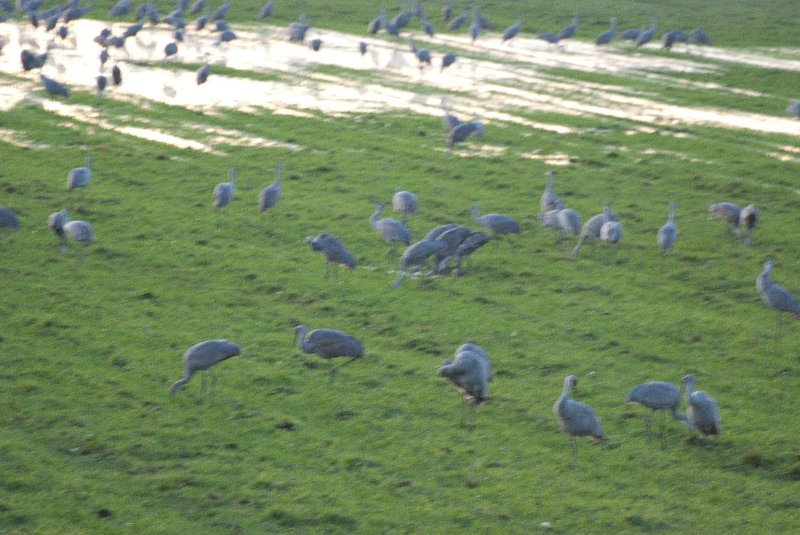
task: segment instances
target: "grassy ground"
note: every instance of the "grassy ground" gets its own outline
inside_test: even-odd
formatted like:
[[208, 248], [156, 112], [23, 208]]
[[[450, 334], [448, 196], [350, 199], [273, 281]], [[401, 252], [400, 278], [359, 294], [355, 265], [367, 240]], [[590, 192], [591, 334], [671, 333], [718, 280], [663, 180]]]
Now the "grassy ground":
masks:
[[[769, 155], [798, 146], [796, 138], [679, 125], [664, 129], [608, 118], [533, 114], [537, 120], [576, 127], [576, 133], [558, 136], [498, 122], [487, 129], [486, 143], [505, 150], [495, 157], [443, 157], [439, 118], [381, 114], [315, 119], [220, 110], [207, 114], [151, 103], [144, 107], [108, 99], [99, 113], [116, 125], [144, 124], [205, 141], [199, 124], [285, 143], [287, 149], [216, 144], [214, 154], [176, 149], [53, 115], [32, 99], [0, 114], [0, 130], [13, 132], [12, 142], [1, 142], [0, 204], [13, 208], [22, 222], [19, 231], [0, 230], [0, 533], [173, 533], [191, 530], [213, 533], [531, 533], [672, 532], [789, 532], [798, 524], [800, 470], [797, 323], [785, 316], [779, 325], [754, 290], [763, 261], [775, 259], [774, 280], [800, 294], [800, 265], [796, 259], [797, 163]], [[514, 216], [523, 226], [522, 235], [493, 242], [477, 253], [466, 277], [407, 281], [393, 292], [387, 247], [368, 224], [374, 199], [387, 201], [398, 186], [420, 194], [421, 212], [409, 222], [415, 238], [448, 221], [470, 224], [469, 205]], [[719, 404], [724, 435], [718, 441], [690, 438], [678, 422], [666, 421], [662, 439], [645, 436], [646, 410], [621, 403], [629, 387], [653, 379], [677, 382], [689, 372]], [[586, 220], [609, 201], [626, 233], [618, 248], [589, 242], [575, 259], [536, 218], [547, 165], [520, 155], [567, 153], [573, 163], [556, 169], [555, 191]], [[474, 414], [435, 370], [466, 340], [486, 348], [496, 371], [489, 402]], [[550, 410], [568, 373], [581, 377], [576, 398], [596, 408], [608, 439], [597, 445], [579, 440], [579, 470], [570, 468], [569, 438], [559, 432]], [[343, 369], [330, 385], [327, 363], [294, 348], [292, 328], [299, 323], [343, 329], [364, 341], [366, 358]], [[223, 337], [242, 345], [245, 354], [219, 365], [216, 395], [201, 397], [199, 376], [171, 399], [167, 387], [181, 376], [180, 356], [190, 344]], [[724, 234], [722, 222], [705, 220], [708, 203], [722, 200], [760, 206], [763, 218], [749, 249]], [[48, 214], [63, 207], [93, 224], [97, 239], [82, 263], [77, 245], [62, 256], [45, 224]], [[791, 88], [786, 77], [765, 73], [777, 80], [769, 110], [698, 91], [671, 91], [652, 81], [650, 91], [690, 106], [720, 106], [780, 115]], [[324, 261], [303, 239], [324, 231], [337, 235], [354, 251], [361, 268], [324, 279]], [[276, 162], [285, 163], [283, 198], [273, 212], [258, 214], [257, 193], [270, 182]], [[654, 237], [673, 199], [677, 204], [678, 243], [667, 255], [658, 253]], [[213, 209], [211, 191], [233, 165], [239, 169], [236, 200], [224, 210]], [[94, 177], [86, 191], [66, 192], [67, 170], [82, 164], [85, 153], [94, 155]], [[725, 86], [762, 91], [764, 70], [724, 71]], [[716, 16], [703, 26], [723, 41], [727, 22]], [[360, 31], [338, 8], [330, 26]], [[486, 2], [485, 13], [510, 13], [508, 4]], [[93, 95], [76, 92], [69, 102], [92, 105]], [[286, 5], [316, 15], [318, 2]], [[784, 15], [752, 12], [754, 19], [784, 20]], [[535, 4], [555, 23], [569, 19]], [[640, 20], [649, 18], [648, 6], [636, 4]], [[235, 5], [231, 14], [244, 20], [245, 5]], [[731, 21], [746, 12], [733, 3]]]

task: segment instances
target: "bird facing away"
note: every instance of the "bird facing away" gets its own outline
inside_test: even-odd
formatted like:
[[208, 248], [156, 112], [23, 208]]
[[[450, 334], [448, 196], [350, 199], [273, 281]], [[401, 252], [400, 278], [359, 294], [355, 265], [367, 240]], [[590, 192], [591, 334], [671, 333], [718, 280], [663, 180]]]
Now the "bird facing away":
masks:
[[575, 236], [579, 234], [581, 227], [579, 214], [574, 210], [566, 208], [557, 211], [557, 219], [559, 227], [563, 232], [569, 233]]
[[401, 190], [397, 190], [393, 196], [392, 201], [393, 210], [401, 212], [405, 221], [410, 215], [411, 215], [417, 212], [418, 206], [418, 200], [417, 195], [407, 191]]
[[610, 29], [600, 35], [596, 39], [596, 45], [600, 46], [608, 44], [616, 37], [617, 29], [617, 19], [613, 17], [610, 21]]
[[594, 216], [584, 223], [578, 242], [571, 252], [573, 256], [577, 254], [585, 240], [588, 238], [599, 238], [603, 225], [610, 221], [615, 221], [615, 218], [607, 204], [604, 207], [604, 212]]
[[164, 49], [165, 59], [176, 54], [177, 54], [178, 48], [177, 43], [175, 42], [171, 42], [166, 45]]
[[547, 180], [545, 189], [540, 199], [540, 213], [543, 214], [551, 210], [559, 210], [564, 208], [564, 204], [561, 198], [554, 194], [553, 190], [554, 172], [549, 169], [546, 173]]
[[782, 287], [773, 283], [770, 277], [770, 272], [774, 265], [772, 261], [768, 261], [764, 263], [762, 271], [756, 279], [756, 288], [764, 303], [768, 307], [776, 311], [776, 320], [780, 320], [780, 313], [784, 312], [788, 312], [794, 315], [795, 319], [800, 319], [800, 305], [789, 291]]
[[119, 86], [122, 82], [122, 74], [120, 69], [118, 65], [115, 64], [112, 69], [112, 78], [114, 85]]
[[307, 237], [306, 240], [312, 250], [322, 252], [326, 259], [325, 277], [327, 278], [331, 264], [336, 264], [345, 266], [353, 270], [356, 265], [356, 260], [350, 251], [336, 238], [328, 234], [322, 233], [315, 237]]
[[223, 182], [216, 185], [213, 194], [214, 201], [217, 208], [221, 208], [226, 206], [233, 200], [235, 192], [235, 186], [234, 184], [237, 173], [236, 168], [230, 168], [228, 173], [229, 179], [227, 182]]
[[662, 48], [669, 50], [671, 50], [671, 47], [677, 43], [687, 43], [688, 38], [684, 32], [679, 30], [673, 29], [668, 29], [662, 36]]
[[730, 202], [710, 203], [708, 210], [708, 219], [719, 219], [726, 222], [726, 228], [732, 232], [735, 232], [738, 227], [740, 216], [740, 207]]
[[520, 234], [520, 229], [519, 224], [514, 220], [508, 216], [501, 214], [497, 214], [493, 213], [480, 216], [480, 209], [476, 204], [471, 207], [472, 218], [473, 222], [480, 226], [489, 229], [492, 233], [497, 235], [506, 234]]
[[619, 34], [619, 41], [636, 41], [641, 33], [642, 30], [638, 28], [630, 28], [623, 31]]
[[510, 26], [505, 30], [503, 34], [502, 41], [504, 42], [513, 38], [517, 36], [520, 30], [522, 25], [521, 18], [521, 14], [518, 10], [516, 22]]
[[562, 431], [570, 435], [572, 446], [572, 466], [577, 468], [577, 454], [576, 437], [590, 435], [596, 440], [602, 438], [603, 434], [600, 422], [594, 411], [585, 404], [569, 399], [572, 389], [576, 387], [578, 379], [573, 374], [565, 377], [563, 390], [553, 407], [553, 413]]
[[313, 330], [307, 333], [305, 325], [298, 325], [295, 329], [296, 344], [304, 353], [316, 354], [325, 359], [331, 359], [339, 357], [352, 357], [348, 362], [331, 367], [330, 375], [331, 381], [339, 367], [359, 359], [363, 359], [364, 352], [362, 343], [355, 338], [341, 331], [325, 328]]
[[692, 429], [695, 429], [705, 435], [712, 435], [718, 438], [721, 432], [720, 420], [716, 403], [705, 391], [695, 391], [695, 380], [693, 376], [687, 375], [682, 378], [682, 384], [685, 388], [686, 410], [687, 419]]
[[375, 211], [370, 218], [370, 225], [377, 230], [388, 244], [392, 246], [398, 242], [409, 245], [411, 241], [411, 234], [407, 227], [401, 222], [397, 220], [389, 218], [378, 219], [382, 212], [383, 208], [383, 204], [377, 203], [375, 206]]
[[[213, 366], [220, 362], [232, 357], [241, 355], [241, 347], [226, 340], [208, 340], [194, 345], [186, 350], [182, 358], [184, 373], [183, 377], [173, 384], [170, 388], [170, 394], [175, 395], [185, 384], [189, 382], [194, 374], [199, 371], [209, 371], [212, 378], [212, 393], [216, 385], [216, 376], [213, 371]], [[201, 392], [205, 390], [205, 375], [201, 385]]]
[[650, 426], [652, 415], [655, 411], [669, 411], [675, 419], [682, 421], [691, 430], [691, 425], [686, 416], [679, 413], [678, 408], [681, 398], [681, 393], [678, 387], [668, 382], [658, 381], [651, 381], [639, 385], [631, 389], [626, 396], [625, 403], [638, 403], [648, 408], [652, 411], [646, 425], [646, 430], [649, 440], [650, 436]]
[[59, 250], [63, 253], [67, 251], [66, 238], [64, 226], [69, 220], [67, 209], [61, 209], [63, 210], [51, 214], [48, 218], [48, 228], [59, 238]]
[[281, 190], [281, 180], [283, 169], [284, 168], [282, 163], [277, 163], [275, 171], [275, 178], [273, 183], [262, 190], [259, 195], [259, 211], [263, 212], [268, 209], [273, 207], [279, 201]]
[[616, 221], [607, 221], [602, 226], [600, 232], [600, 239], [605, 242], [615, 244], [622, 240], [622, 228], [620, 223]]
[[392, 288], [398, 289], [409, 266], [419, 267], [431, 256], [444, 249], [446, 245], [443, 241], [435, 240], [423, 240], [413, 244], [406, 249], [402, 255], [398, 269], [397, 277], [392, 284]]
[[689, 35], [689, 41], [690, 43], [707, 45], [711, 45], [711, 41], [707, 34], [700, 28], [696, 28], [691, 31]]
[[50, 94], [56, 96], [61, 96], [65, 98], [69, 97], [69, 91], [67, 87], [63, 84], [42, 74], [41, 73], [40, 78], [43, 86], [46, 91]]
[[741, 209], [739, 216], [739, 223], [738, 230], [739, 236], [743, 238], [744, 245], [749, 246], [752, 233], [758, 222], [760, 214], [759, 210], [755, 205], [750, 204]]
[[92, 157], [88, 154], [85, 158], [84, 166], [72, 169], [68, 174], [67, 181], [67, 189], [70, 191], [76, 188], [82, 188], [88, 185], [91, 179], [91, 173]]
[[67, 221], [62, 227], [65, 234], [69, 238], [82, 244], [80, 260], [82, 262], [85, 257], [87, 248], [94, 240], [94, 233], [90, 224], [84, 221], [77, 220], [75, 221]]
[[676, 206], [674, 202], [671, 202], [668, 206], [668, 221], [663, 226], [659, 228], [657, 236], [657, 242], [658, 246], [661, 251], [666, 251], [672, 248], [677, 236], [677, 228], [675, 224], [675, 210]]
[[456, 54], [448, 53], [442, 57], [440, 72], [451, 65], [456, 62], [457, 57], [454, 55]]
[[0, 228], [6, 228], [17, 229], [19, 226], [19, 222], [17, 216], [13, 212], [13, 211], [6, 207], [0, 205]]
[[438, 375], [447, 378], [462, 394], [465, 400], [471, 400], [473, 409], [484, 403], [488, 398], [489, 389], [488, 384], [493, 378], [487, 352], [475, 344], [467, 343], [456, 348], [454, 361], [448, 359], [444, 360], [438, 371]]

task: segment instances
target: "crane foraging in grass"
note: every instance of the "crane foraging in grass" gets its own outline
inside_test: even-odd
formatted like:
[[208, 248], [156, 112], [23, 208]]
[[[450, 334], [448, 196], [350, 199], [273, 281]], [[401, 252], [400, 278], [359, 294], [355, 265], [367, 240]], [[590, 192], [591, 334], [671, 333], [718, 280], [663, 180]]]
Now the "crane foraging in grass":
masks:
[[[195, 373], [199, 371], [208, 371], [212, 379], [212, 394], [216, 387], [216, 376], [213, 369], [214, 365], [229, 358], [242, 354], [241, 347], [226, 340], [208, 340], [194, 345], [187, 349], [182, 358], [184, 369], [184, 376], [170, 387], [170, 394], [174, 396], [185, 384], [189, 382]], [[201, 384], [201, 394], [205, 389], [205, 374]]]
[[394, 251], [395, 243], [402, 243], [408, 246], [411, 242], [411, 234], [407, 227], [400, 221], [390, 218], [379, 219], [383, 209], [383, 205], [379, 203], [375, 203], [375, 211], [370, 218], [370, 224], [383, 238], [390, 246], [390, 256]]
[[603, 431], [599, 420], [594, 411], [586, 405], [568, 398], [578, 382], [577, 376], [570, 375], [565, 378], [562, 392], [553, 407], [553, 413], [562, 431], [570, 435], [572, 446], [572, 466], [577, 468], [577, 453], [576, 436], [591, 436], [596, 440], [603, 438]]
[[760, 215], [759, 209], [755, 205], [750, 204], [741, 209], [739, 216], [738, 234], [743, 240], [745, 247], [749, 246], [752, 233], [758, 223]]
[[339, 330], [323, 328], [307, 332], [305, 325], [298, 325], [295, 329], [295, 336], [298, 347], [305, 353], [316, 354], [325, 359], [331, 359], [339, 357], [350, 357], [350, 361], [331, 367], [329, 374], [331, 381], [340, 367], [356, 360], [363, 359], [364, 351], [362, 343], [355, 338]]
[[4, 206], [0, 206], [0, 228], [6, 228], [15, 229], [19, 228], [19, 221], [17, 217], [12, 210]]
[[474, 223], [488, 229], [495, 235], [510, 234], [519, 234], [521, 231], [518, 223], [510, 217], [503, 214], [492, 213], [480, 216], [480, 208], [476, 205], [471, 206], [472, 219]]
[[718, 438], [721, 432], [719, 413], [715, 400], [703, 391], [695, 391], [695, 380], [693, 376], [687, 375], [682, 378], [682, 384], [685, 388], [686, 410], [686, 414], [688, 421], [691, 425], [691, 429], [696, 430], [705, 435], [711, 435]]
[[678, 407], [681, 400], [681, 392], [678, 387], [668, 382], [658, 381], [651, 381], [639, 385], [631, 389], [626, 396], [625, 403], [638, 403], [650, 409], [651, 413], [647, 420], [646, 429], [648, 440], [650, 439], [650, 425], [654, 411], [669, 411], [675, 419], [682, 421], [691, 430], [691, 425], [686, 416], [678, 412]]
[[438, 375], [447, 378], [462, 394], [465, 400], [472, 401], [471, 406], [475, 408], [484, 403], [488, 398], [489, 389], [488, 384], [492, 379], [491, 367], [487, 352], [480, 347], [471, 343], [466, 343], [458, 347], [455, 352], [455, 360], [445, 359], [438, 371]]
[[421, 267], [429, 257], [437, 253], [447, 246], [443, 241], [435, 240], [423, 240], [413, 244], [406, 249], [401, 257], [396, 278], [392, 284], [392, 288], [397, 288], [401, 285], [402, 279], [409, 267]]
[[616, 220], [607, 203], [605, 204], [603, 213], [594, 216], [585, 222], [581, 230], [579, 240], [575, 247], [572, 250], [571, 254], [575, 256], [578, 252], [587, 238], [600, 238], [602, 227], [608, 222]]
[[356, 268], [356, 261], [352, 253], [335, 237], [326, 233], [322, 233], [315, 237], [307, 237], [306, 240], [312, 250], [321, 252], [325, 256], [326, 262], [325, 277], [328, 277], [331, 264], [343, 265], [351, 269]]

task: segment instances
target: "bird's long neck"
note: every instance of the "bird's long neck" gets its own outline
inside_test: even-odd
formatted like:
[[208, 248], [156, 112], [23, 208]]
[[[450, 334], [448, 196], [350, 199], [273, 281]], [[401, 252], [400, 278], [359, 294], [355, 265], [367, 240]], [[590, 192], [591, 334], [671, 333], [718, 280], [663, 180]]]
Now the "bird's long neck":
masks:
[[553, 190], [553, 177], [552, 173], [548, 173], [546, 186], [545, 193], [551, 194]]
[[174, 395], [187, 383], [188, 383], [191, 377], [191, 374], [187, 372], [183, 377], [173, 384], [170, 388], [170, 394]]
[[306, 331], [305, 327], [300, 326], [296, 331], [297, 345], [301, 350], [306, 351], [307, 347], [306, 341], [305, 339]]
[[379, 216], [381, 215], [383, 207], [381, 205], [377, 205], [376, 207], [376, 211], [374, 213], [370, 218], [370, 224], [374, 227], [376, 224]]
[[563, 389], [562, 393], [555, 404], [558, 408], [559, 412], [561, 412], [565, 405], [571, 394], [572, 386], [570, 382], [566, 382]]
[[772, 282], [770, 278], [769, 274], [771, 267], [768, 266], [764, 268], [760, 275], [758, 276], [757, 283], [760, 289], [765, 290], [772, 286]]
[[282, 165], [277, 165], [276, 168], [275, 183], [279, 185], [280, 184], [282, 175], [283, 167]]

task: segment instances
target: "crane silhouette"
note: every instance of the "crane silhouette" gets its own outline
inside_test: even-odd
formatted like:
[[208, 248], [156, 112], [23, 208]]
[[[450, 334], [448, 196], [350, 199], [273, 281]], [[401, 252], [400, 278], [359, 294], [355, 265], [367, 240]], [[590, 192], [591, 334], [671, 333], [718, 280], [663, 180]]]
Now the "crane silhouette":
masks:
[[502, 39], [503, 42], [512, 39], [518, 35], [521, 29], [522, 24], [521, 17], [521, 13], [518, 9], [516, 22], [507, 28], [506, 29], [503, 34]]
[[573, 468], [577, 467], [577, 453], [576, 436], [591, 436], [596, 440], [603, 438], [603, 431], [599, 420], [594, 411], [588, 405], [569, 399], [572, 390], [577, 386], [578, 378], [572, 374], [565, 378], [562, 392], [553, 407], [553, 413], [562, 431], [570, 435], [572, 447], [572, 464]]
[[686, 416], [678, 412], [678, 407], [681, 400], [681, 392], [679, 388], [671, 383], [662, 381], [651, 381], [639, 385], [631, 389], [626, 396], [625, 403], [638, 403], [652, 410], [646, 422], [646, 430], [648, 441], [650, 438], [650, 432], [651, 422], [653, 415], [656, 411], [670, 412], [674, 418], [681, 421], [691, 430], [691, 425]]
[[382, 212], [383, 208], [383, 204], [375, 203], [375, 211], [370, 218], [370, 224], [383, 238], [390, 246], [390, 255], [394, 252], [394, 248], [397, 242], [407, 245], [411, 244], [411, 234], [407, 227], [400, 221], [390, 218], [378, 219]]
[[[194, 345], [187, 349], [183, 355], [182, 360], [185, 374], [169, 388], [170, 394], [174, 396], [184, 385], [188, 383], [197, 371], [208, 371], [212, 379], [211, 393], [215, 390], [217, 380], [213, 368], [217, 363], [242, 354], [241, 347], [226, 340], [219, 339], [204, 341]], [[205, 375], [202, 375], [201, 394], [205, 391], [206, 385]]]
[[90, 224], [84, 221], [77, 220], [65, 222], [62, 227], [65, 234], [69, 238], [82, 244], [80, 262], [84, 260], [88, 246], [94, 241], [94, 231]]
[[695, 391], [695, 378], [690, 375], [682, 377], [682, 384], [685, 388], [686, 410], [686, 414], [688, 421], [691, 425], [691, 429], [696, 430], [705, 435], [711, 435], [718, 438], [721, 432], [719, 415], [717, 406], [715, 400], [703, 391]]
[[70, 191], [76, 188], [82, 188], [87, 186], [91, 179], [92, 173], [91, 169], [92, 163], [92, 156], [88, 154], [85, 158], [84, 166], [82, 167], [75, 168], [69, 171], [67, 179], [67, 189]]
[[752, 233], [758, 223], [760, 215], [759, 209], [755, 205], [750, 204], [741, 209], [739, 216], [738, 234], [743, 240], [745, 247], [749, 246]]
[[325, 359], [331, 359], [339, 357], [350, 357], [349, 361], [332, 367], [328, 373], [331, 381], [340, 367], [356, 360], [363, 359], [364, 351], [362, 343], [355, 338], [341, 331], [327, 328], [315, 329], [307, 333], [305, 325], [298, 325], [295, 329], [296, 344], [304, 353], [316, 354]]
[[601, 231], [604, 224], [610, 221], [615, 221], [615, 217], [607, 204], [604, 207], [604, 212], [594, 216], [585, 222], [581, 230], [578, 242], [571, 253], [574, 257], [578, 252], [587, 238], [596, 238], [600, 237]]
[[731, 232], [736, 234], [739, 225], [741, 208], [737, 205], [729, 202], [710, 203], [708, 210], [708, 219], [718, 219], [723, 220], [726, 224], [726, 228]]

